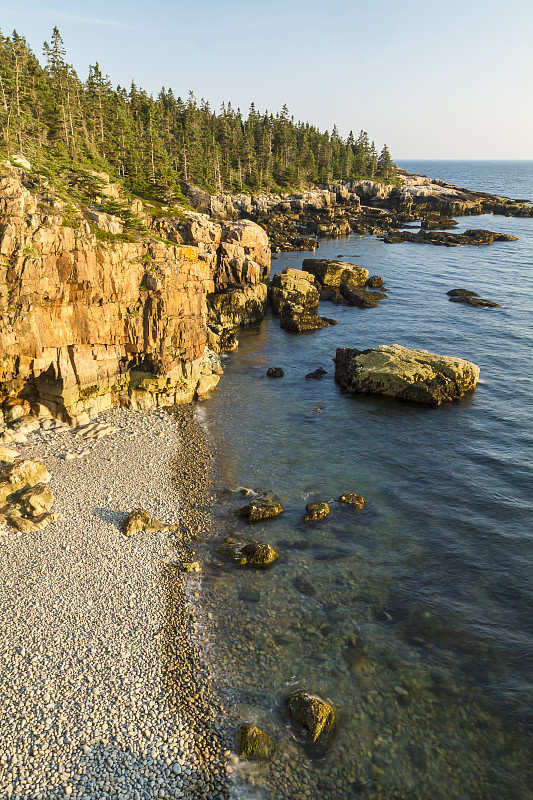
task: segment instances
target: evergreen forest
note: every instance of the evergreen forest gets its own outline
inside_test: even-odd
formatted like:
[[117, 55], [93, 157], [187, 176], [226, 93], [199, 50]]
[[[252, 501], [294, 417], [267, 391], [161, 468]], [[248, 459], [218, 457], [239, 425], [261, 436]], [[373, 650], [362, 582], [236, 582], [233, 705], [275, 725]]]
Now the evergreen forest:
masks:
[[252, 103], [246, 118], [228, 102], [216, 113], [205, 100], [197, 101], [192, 91], [183, 99], [164, 87], [155, 98], [132, 82], [129, 89], [119, 86], [114, 88], [108, 76], [103, 75], [98, 63], [90, 66], [87, 81], [82, 81], [68, 62], [63, 40], [56, 26], [49, 42], [44, 44], [42, 63], [19, 34], [4, 36], [0, 31], [0, 152], [8, 156], [21, 153], [38, 165], [59, 168], [73, 164], [107, 172], [137, 193], [148, 192], [158, 186], [178, 191], [186, 184], [199, 186], [211, 193], [229, 192], [286, 191], [339, 180], [368, 178], [389, 182], [395, 181], [396, 171], [386, 144], [379, 154], [365, 131], [342, 138], [335, 125], [331, 132], [322, 132], [308, 122], [296, 122], [285, 105], [277, 114], [259, 112]]

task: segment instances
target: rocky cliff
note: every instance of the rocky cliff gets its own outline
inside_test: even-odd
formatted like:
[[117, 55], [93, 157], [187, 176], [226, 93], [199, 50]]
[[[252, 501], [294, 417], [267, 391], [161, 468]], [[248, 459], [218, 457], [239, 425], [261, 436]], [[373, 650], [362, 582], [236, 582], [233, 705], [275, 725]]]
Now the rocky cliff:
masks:
[[[85, 410], [91, 415], [114, 404], [135, 408], [178, 403], [205, 396], [218, 382], [221, 369], [217, 353], [233, 335], [235, 326], [262, 317], [270, 262], [268, 235], [252, 221], [216, 223], [195, 212], [154, 217], [139, 200], [132, 201], [128, 219], [135, 214], [141, 234], [124, 234], [122, 218], [70, 200], [42, 182], [36, 183], [29, 170], [6, 163], [0, 166], [0, 402], [18, 396], [46, 406], [52, 413], [74, 421]], [[230, 296], [229, 311], [222, 317], [218, 311], [219, 297]], [[102, 194], [118, 196], [121, 189], [107, 182]]]

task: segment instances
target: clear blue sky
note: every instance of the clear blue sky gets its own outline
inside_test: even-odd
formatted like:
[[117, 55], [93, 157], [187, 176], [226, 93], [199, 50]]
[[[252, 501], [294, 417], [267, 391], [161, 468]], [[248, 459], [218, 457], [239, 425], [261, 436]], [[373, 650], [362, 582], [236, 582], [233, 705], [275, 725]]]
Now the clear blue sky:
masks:
[[529, 0], [381, 0], [264, 0], [260, 3], [245, 0], [168, 0], [83, 0], [23, 0], [18, 3], [0, 0], [0, 28], [5, 35], [17, 29], [41, 58], [43, 41], [49, 41], [54, 24], [59, 26], [69, 59], [82, 79], [87, 77], [88, 65], [97, 62], [114, 83], [129, 87], [131, 81], [155, 94], [164, 85], [185, 98], [191, 88], [198, 99], [205, 98], [217, 110], [225, 99], [246, 113], [252, 100], [259, 110], [279, 111], [285, 102], [294, 118], [312, 122], [325, 131], [336, 123], [342, 135], [365, 128], [379, 149], [386, 141], [394, 158], [533, 158], [533, 2]]

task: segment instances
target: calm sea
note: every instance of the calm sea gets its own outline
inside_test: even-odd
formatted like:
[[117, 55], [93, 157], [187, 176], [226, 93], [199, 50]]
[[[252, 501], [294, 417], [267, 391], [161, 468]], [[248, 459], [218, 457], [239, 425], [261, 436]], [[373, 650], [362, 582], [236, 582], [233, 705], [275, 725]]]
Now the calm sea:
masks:
[[[252, 721], [272, 734], [278, 745], [274, 758], [265, 765], [234, 764], [234, 798], [330, 800], [345, 798], [403, 798], [411, 800], [525, 800], [533, 797], [533, 263], [533, 220], [488, 216], [459, 219], [459, 229], [478, 227], [517, 235], [519, 241], [483, 247], [448, 248], [409, 244], [388, 245], [372, 237], [351, 236], [322, 242], [315, 257], [335, 257], [357, 264], [384, 278], [389, 297], [373, 310], [322, 305], [321, 314], [337, 318], [339, 325], [299, 336], [281, 330], [275, 317], [239, 335], [240, 347], [226, 358], [226, 373], [212, 399], [199, 407], [198, 417], [217, 449], [221, 474], [214, 535], [204, 546], [206, 563], [201, 602], [217, 630], [210, 650], [217, 678], [234, 710], [229, 725]], [[333, 359], [337, 346], [365, 348], [394, 343], [469, 359], [481, 367], [478, 388], [457, 403], [430, 409], [385, 398], [347, 395], [335, 384]], [[409, 162], [399, 165], [456, 184], [520, 199], [533, 199], [533, 162]], [[312, 747], [287, 717], [284, 698], [297, 687], [331, 700], [339, 714], [334, 737], [323, 747]], [[235, 533], [271, 543], [281, 556], [270, 570], [256, 571], [228, 564], [215, 549], [225, 536]], [[286, 511], [280, 517], [250, 528], [231, 513], [245, 502], [237, 488], [275, 491]], [[476, 309], [448, 302], [447, 290], [464, 287], [501, 304], [500, 309]], [[331, 516], [312, 526], [300, 521], [307, 502], [331, 501]], [[344, 491], [362, 494], [368, 502], [361, 512], [334, 502]], [[273, 260], [273, 271], [300, 266], [307, 253], [286, 253]], [[265, 377], [269, 366], [283, 367], [286, 376], [279, 381]], [[328, 374], [320, 381], [305, 380], [305, 374], [321, 366]]]

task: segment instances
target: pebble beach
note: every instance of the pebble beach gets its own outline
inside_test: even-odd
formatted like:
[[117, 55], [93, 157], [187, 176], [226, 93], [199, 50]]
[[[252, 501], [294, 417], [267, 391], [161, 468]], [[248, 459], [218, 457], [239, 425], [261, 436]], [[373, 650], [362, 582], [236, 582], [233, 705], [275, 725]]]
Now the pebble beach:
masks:
[[[208, 620], [198, 605], [201, 575], [182, 566], [195, 561], [194, 542], [206, 527], [209, 504], [209, 451], [195, 423], [191, 406], [171, 410], [131, 411], [112, 409], [97, 417], [111, 432], [99, 439], [79, 439], [69, 429], [32, 432], [19, 450], [21, 457], [41, 460], [52, 475], [50, 485], [59, 519], [40, 532], [25, 534], [6, 528], [0, 529], [1, 700], [0, 729], [0, 798], [47, 800], [55, 798], [138, 800], [156, 798], [205, 798], [227, 800], [232, 758], [225, 735], [223, 706], [211, 685], [207, 646]], [[178, 531], [140, 532], [128, 538], [120, 530], [129, 513], [139, 507], [168, 525], [179, 524]]]

